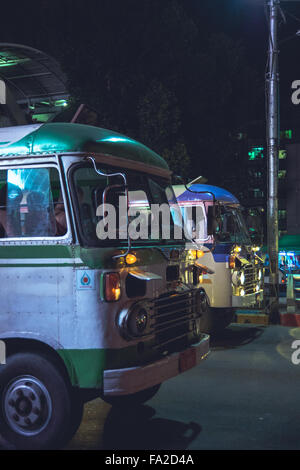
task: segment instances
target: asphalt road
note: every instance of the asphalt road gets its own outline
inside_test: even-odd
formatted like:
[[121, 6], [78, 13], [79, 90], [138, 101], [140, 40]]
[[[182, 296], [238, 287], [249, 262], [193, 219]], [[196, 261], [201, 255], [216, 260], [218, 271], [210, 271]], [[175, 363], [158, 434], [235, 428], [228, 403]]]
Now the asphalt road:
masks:
[[294, 351], [291, 347], [293, 341], [300, 338], [300, 328], [291, 328], [280, 326], [266, 326], [234, 324], [225, 330], [221, 337], [211, 339], [211, 352], [208, 358], [197, 367], [163, 384], [157, 395], [146, 404], [134, 410], [116, 410], [99, 399], [85, 404], [84, 419], [76, 435], [66, 449], [143, 450], [181, 450], [224, 449], [241, 450], [264, 449], [300, 449], [300, 365], [294, 365], [291, 360], [291, 356]]
[[291, 360], [292, 349], [291, 344], [296, 339], [300, 339], [300, 328], [289, 328], [281, 326], [265, 326], [233, 324], [225, 330], [221, 336], [211, 340], [211, 352], [207, 360], [195, 368], [163, 384], [157, 395], [145, 405], [141, 406], [133, 412], [116, 410], [98, 399], [85, 405], [84, 420], [76, 435], [68, 446], [67, 449], [93, 449], [120, 450], [127, 449], [166, 450], [235, 449], [300, 449], [300, 365], [294, 365]]

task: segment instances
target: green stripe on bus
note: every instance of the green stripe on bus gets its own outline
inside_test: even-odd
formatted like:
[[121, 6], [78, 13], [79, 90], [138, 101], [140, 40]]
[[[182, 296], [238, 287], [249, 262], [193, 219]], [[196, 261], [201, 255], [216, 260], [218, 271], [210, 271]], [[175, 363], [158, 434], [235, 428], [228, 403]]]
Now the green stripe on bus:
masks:
[[159, 359], [157, 351], [153, 347], [153, 339], [144, 343], [144, 349], [142, 353], [138, 352], [136, 344], [120, 349], [60, 349], [58, 352], [63, 360], [67, 368], [72, 385], [82, 388], [101, 388], [103, 384], [103, 370], [119, 369], [144, 365]]

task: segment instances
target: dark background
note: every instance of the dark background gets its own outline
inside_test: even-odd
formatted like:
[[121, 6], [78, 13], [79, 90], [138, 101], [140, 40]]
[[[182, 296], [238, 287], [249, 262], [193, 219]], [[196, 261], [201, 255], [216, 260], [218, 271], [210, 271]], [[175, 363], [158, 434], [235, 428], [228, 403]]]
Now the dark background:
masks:
[[[247, 177], [237, 144], [242, 135], [254, 138], [265, 138], [265, 87], [264, 80], [268, 43], [267, 25], [263, 3], [258, 0], [113, 0], [86, 1], [63, 0], [18, 2], [14, 0], [6, 3], [0, 18], [0, 41], [24, 44], [44, 51], [58, 59], [67, 75], [74, 108], [80, 103], [90, 104], [98, 111], [98, 125], [119, 131], [141, 141], [166, 158], [174, 172], [190, 178], [205, 174], [209, 183], [228, 186], [233, 177], [241, 182]], [[291, 104], [291, 82], [300, 78], [300, 39], [294, 35], [300, 27], [300, 2], [282, 2], [283, 16], [280, 27], [280, 65], [281, 121], [283, 128], [293, 127], [296, 137], [300, 113], [300, 106]], [[62, 118], [69, 120], [73, 109], [71, 105]]]

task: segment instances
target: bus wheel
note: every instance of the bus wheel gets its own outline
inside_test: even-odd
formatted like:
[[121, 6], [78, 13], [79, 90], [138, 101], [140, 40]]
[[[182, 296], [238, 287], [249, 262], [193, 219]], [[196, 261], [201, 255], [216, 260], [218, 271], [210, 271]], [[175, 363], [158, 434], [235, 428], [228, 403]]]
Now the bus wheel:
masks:
[[69, 388], [63, 377], [54, 365], [43, 356], [31, 353], [17, 353], [7, 358], [7, 363], [0, 367], [0, 432], [8, 442], [11, 445], [18, 449], [39, 449], [60, 448], [64, 443], [70, 423], [71, 403]]
[[154, 386], [136, 393], [131, 394], [127, 395], [113, 396], [102, 396], [102, 399], [113, 406], [122, 407], [126, 407], [131, 406], [131, 407], [140, 405], [153, 398], [160, 388], [161, 384], [159, 384]]

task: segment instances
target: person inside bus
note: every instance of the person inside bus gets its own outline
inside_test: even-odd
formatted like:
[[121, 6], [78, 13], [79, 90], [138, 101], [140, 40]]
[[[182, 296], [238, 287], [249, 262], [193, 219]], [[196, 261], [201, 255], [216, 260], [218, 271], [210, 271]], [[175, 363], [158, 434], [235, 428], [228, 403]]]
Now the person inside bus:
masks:
[[63, 199], [61, 191], [57, 202], [55, 206], [54, 212], [56, 224], [56, 236], [61, 236], [65, 234], [67, 230], [67, 225], [65, 209]]
[[10, 183], [9, 182], [9, 204], [7, 204], [7, 195], [8, 185], [6, 182], [0, 190], [0, 238], [16, 237], [21, 235], [20, 209], [20, 205], [22, 198], [22, 192], [20, 188]]
[[[60, 190], [60, 194], [55, 206], [54, 212], [56, 223], [56, 236], [64, 236], [67, 230], [67, 224], [65, 208], [63, 200], [62, 192]], [[79, 200], [79, 203], [82, 203], [84, 195], [83, 191], [81, 187], [77, 187], [76, 189]]]

